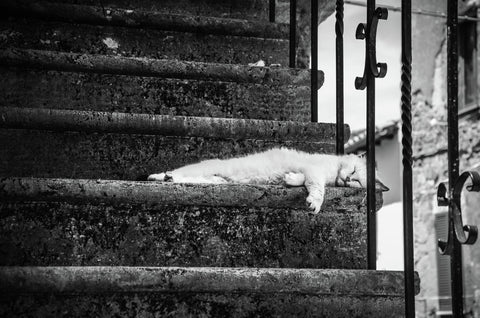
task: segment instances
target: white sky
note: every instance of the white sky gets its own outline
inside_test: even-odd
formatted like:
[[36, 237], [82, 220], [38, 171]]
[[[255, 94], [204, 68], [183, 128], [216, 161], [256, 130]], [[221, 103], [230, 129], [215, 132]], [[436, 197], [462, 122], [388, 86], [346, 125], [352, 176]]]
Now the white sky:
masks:
[[[382, 79], [376, 79], [376, 125], [380, 126], [391, 121], [400, 119], [400, 101], [401, 47], [401, 18], [400, 13], [390, 11], [388, 20], [379, 20], [377, 36], [377, 62], [385, 62], [389, 65], [386, 77]], [[345, 123], [349, 124], [352, 130], [362, 129], [366, 127], [366, 95], [365, 90], [361, 91], [356, 90], [354, 86], [354, 80], [356, 76], [363, 76], [365, 53], [365, 40], [355, 40], [355, 31], [358, 24], [366, 22], [366, 8], [345, 4], [344, 33], [344, 62], [345, 110]], [[335, 85], [335, 17], [333, 15], [319, 26], [319, 69], [325, 73], [325, 82], [318, 95], [319, 101], [319, 122], [336, 122], [335, 97], [336, 92]], [[399, 6], [400, 0], [385, 0], [377, 4], [377, 7], [385, 4]]]

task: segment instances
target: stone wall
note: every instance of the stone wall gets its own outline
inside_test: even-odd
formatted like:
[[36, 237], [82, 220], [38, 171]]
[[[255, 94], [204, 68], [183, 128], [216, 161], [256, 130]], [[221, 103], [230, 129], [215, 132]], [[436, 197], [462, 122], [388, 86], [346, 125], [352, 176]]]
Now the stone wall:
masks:
[[[417, 298], [417, 317], [434, 317], [439, 308], [438, 301], [437, 256], [435, 225], [435, 213], [441, 210], [436, 205], [436, 192], [438, 184], [447, 181], [447, 64], [445, 19], [420, 15], [413, 15], [413, 126], [414, 148], [414, 208], [415, 238], [415, 267], [421, 277], [421, 291]], [[480, 169], [480, 129], [478, 113], [459, 120], [460, 173], [472, 168]], [[480, 297], [480, 262], [479, 243], [472, 247], [464, 247], [464, 260], [466, 311], [470, 311], [473, 317], [480, 317], [479, 301]], [[464, 223], [480, 225], [480, 194], [468, 193], [463, 200]], [[414, 4], [414, 8], [426, 11], [446, 12], [446, 0], [429, 0]], [[464, 80], [459, 80], [459, 105], [463, 105], [463, 93], [465, 86]], [[463, 60], [460, 56], [459, 67], [459, 79], [463, 78]], [[462, 2], [459, 12], [465, 12], [466, 8]]]
[[[302, 68], [309, 68], [310, 63], [311, 45], [310, 47], [311, 40], [310, 36], [311, 22], [311, 1], [307, 0], [298, 0], [297, 3], [297, 67]], [[318, 24], [319, 24], [326, 20], [329, 16], [333, 14], [335, 10], [335, 1], [322, 0], [318, 2]], [[290, 0], [276, 0], [276, 22], [289, 23], [289, 8]]]

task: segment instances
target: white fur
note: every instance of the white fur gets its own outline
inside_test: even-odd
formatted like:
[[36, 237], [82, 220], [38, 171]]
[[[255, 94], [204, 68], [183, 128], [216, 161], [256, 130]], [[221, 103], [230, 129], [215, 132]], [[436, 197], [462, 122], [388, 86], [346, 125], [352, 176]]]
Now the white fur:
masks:
[[155, 174], [149, 175], [148, 180], [167, 181], [178, 183], [214, 183], [285, 184], [291, 186], [305, 186], [308, 191], [307, 203], [314, 213], [318, 213], [323, 202], [326, 184], [354, 187], [364, 187], [366, 183], [366, 169], [365, 160], [354, 155], [337, 156], [322, 154], [314, 154], [283, 148], [275, 148], [270, 150], [241, 157], [223, 160], [219, 159], [206, 160], [198, 163], [185, 166], [166, 173]]

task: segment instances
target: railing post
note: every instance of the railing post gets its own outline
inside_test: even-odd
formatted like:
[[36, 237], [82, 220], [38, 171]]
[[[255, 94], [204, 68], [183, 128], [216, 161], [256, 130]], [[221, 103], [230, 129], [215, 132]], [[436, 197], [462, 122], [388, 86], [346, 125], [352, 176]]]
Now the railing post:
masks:
[[269, 22], [273, 23], [275, 22], [276, 8], [276, 0], [269, 0]]
[[311, 122], [318, 122], [318, 0], [311, 0]]
[[367, 207], [367, 236], [368, 258], [368, 269], [376, 269], [376, 200], [375, 177], [375, 77], [383, 78], [386, 74], [388, 66], [384, 63], [377, 63], [376, 54], [376, 34], [378, 21], [381, 19], [387, 20], [388, 16], [388, 10], [384, 8], [375, 8], [375, 0], [367, 0], [367, 24], [362, 23], [358, 25], [356, 32], [356, 38], [366, 40], [365, 45], [365, 64], [363, 76], [355, 78], [355, 88], [361, 90], [366, 88], [367, 108]]
[[289, 67], [291, 68], [295, 68], [296, 66], [296, 6], [297, 8], [296, 0], [290, 0], [290, 23], [289, 44]]
[[[375, 78], [370, 70], [367, 74], [367, 84], [366, 93], [367, 103], [366, 107], [367, 111], [367, 122], [366, 126], [367, 132], [367, 207], [368, 237], [367, 239], [368, 249], [368, 269], [376, 269], [377, 240], [376, 233], [376, 208], [375, 185]], [[375, 0], [367, 0], [367, 24], [368, 28], [371, 28], [375, 7]], [[367, 35], [366, 39], [367, 53], [372, 45], [372, 41], [371, 37]]]
[[[447, 9], [447, 79], [448, 83], [447, 87], [448, 109], [448, 168], [449, 190], [450, 198], [453, 191], [454, 185], [459, 175], [458, 125], [458, 43], [457, 38], [458, 16], [458, 0], [448, 0]], [[452, 286], [452, 307], [453, 317], [458, 318], [463, 317], [463, 294], [462, 253], [461, 246], [458, 240], [454, 239], [450, 262]], [[452, 206], [450, 203], [449, 208], [449, 231], [454, 231], [454, 227], [452, 213]]]
[[344, 154], [344, 146], [345, 142], [344, 131], [344, 51], [343, 40], [344, 26], [343, 22], [344, 14], [344, 0], [336, 0], [336, 16], [335, 14], [336, 21], [335, 25], [336, 41], [336, 151], [337, 155]]
[[412, 126], [411, 103], [411, 65], [412, 61], [411, 26], [411, 0], [402, 0], [402, 11], [401, 15], [402, 27], [402, 62], [401, 85], [402, 135], [403, 171], [403, 217], [404, 251], [404, 270], [405, 302], [405, 317], [410, 318], [415, 318], [415, 292], [414, 269], [414, 253], [413, 230], [413, 202], [412, 159]]

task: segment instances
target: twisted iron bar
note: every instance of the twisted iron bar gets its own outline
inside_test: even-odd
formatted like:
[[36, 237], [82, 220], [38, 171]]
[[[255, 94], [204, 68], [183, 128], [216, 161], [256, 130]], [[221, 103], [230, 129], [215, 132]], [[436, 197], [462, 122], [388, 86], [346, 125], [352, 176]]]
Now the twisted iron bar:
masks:
[[376, 52], [376, 37], [378, 22], [380, 20], [387, 20], [388, 16], [388, 11], [386, 8], [378, 7], [374, 12], [371, 24], [360, 23], [357, 27], [356, 32], [356, 39], [369, 39], [369, 45], [366, 45], [365, 64], [364, 72], [362, 77], [355, 77], [355, 88], [358, 90], [364, 90], [367, 86], [367, 73], [369, 69], [373, 77], [381, 78], [385, 77], [387, 70], [387, 63], [377, 63]]
[[450, 198], [448, 198], [447, 191], [448, 193], [447, 187], [444, 183], [440, 183], [437, 192], [437, 202], [438, 206], [450, 206], [449, 213], [449, 227], [447, 241], [439, 240], [438, 243], [439, 252], [443, 255], [452, 255], [454, 240], [461, 244], [468, 245], [473, 245], [476, 241], [478, 237], [478, 230], [477, 226], [469, 225], [463, 225], [463, 222], [461, 208], [461, 194], [466, 182], [470, 179], [472, 183], [465, 188], [470, 192], [480, 192], [480, 174], [475, 171], [468, 171], [461, 174], [455, 182]]
[[405, 317], [410, 318], [415, 317], [415, 287], [414, 264], [414, 249], [413, 226], [413, 178], [412, 167], [413, 163], [412, 156], [412, 125], [411, 104], [412, 100], [411, 96], [412, 68], [411, 23], [411, 0], [402, 0], [402, 62], [401, 85], [402, 136], [403, 190], [403, 223], [404, 245], [404, 260], [405, 310]]
[[409, 61], [406, 57], [407, 63], [403, 63], [402, 67], [401, 82], [402, 80], [401, 92], [402, 94], [401, 99], [402, 113], [401, 117], [402, 121], [402, 149], [403, 161], [402, 159], [403, 166], [410, 170], [412, 170], [413, 161], [412, 156], [412, 126], [411, 103], [411, 82], [412, 78], [411, 71], [411, 56]]

